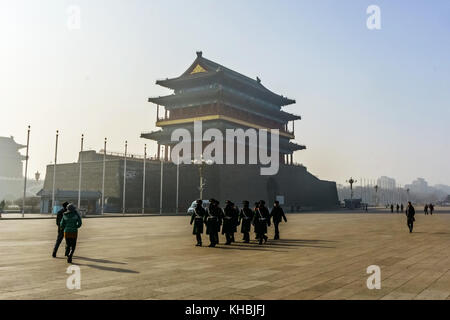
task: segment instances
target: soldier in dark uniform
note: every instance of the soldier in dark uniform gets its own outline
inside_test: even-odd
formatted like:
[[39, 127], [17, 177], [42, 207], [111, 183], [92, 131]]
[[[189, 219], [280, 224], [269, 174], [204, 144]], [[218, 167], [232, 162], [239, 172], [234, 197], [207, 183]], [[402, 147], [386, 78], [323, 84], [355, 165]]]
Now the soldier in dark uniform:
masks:
[[208, 234], [210, 239], [210, 243], [209, 247], [215, 247], [219, 242], [219, 236], [218, 234], [220, 230], [221, 223], [222, 211], [220, 207], [218, 206], [219, 202], [214, 199], [209, 199], [210, 203], [209, 207], [206, 212], [205, 218], [206, 230], [206, 234]]
[[237, 233], [237, 228], [239, 225], [239, 217], [240, 211], [238, 207], [238, 206], [233, 203], [232, 202], [232, 206], [234, 211], [233, 218], [234, 228], [234, 232], [232, 234], [232, 242], [235, 242], [235, 238], [234, 235], [236, 231]]
[[223, 219], [222, 234], [225, 234], [226, 238], [226, 245], [230, 245], [233, 241], [234, 237], [234, 232], [236, 232], [237, 231], [236, 224], [237, 219], [236, 214], [236, 210], [233, 203], [227, 199], [226, 204], [226, 205], [223, 211]]
[[275, 201], [273, 209], [271, 210], [270, 217], [271, 217], [274, 224], [275, 229], [275, 233], [274, 240], [278, 240], [279, 238], [279, 229], [278, 227], [280, 222], [283, 220], [287, 223], [287, 219], [283, 210], [279, 204], [279, 201]]
[[241, 231], [244, 235], [243, 237], [244, 243], [249, 243], [250, 241], [250, 234], [251, 226], [254, 214], [253, 210], [249, 208], [249, 201], [243, 201], [243, 207], [240, 211], [239, 218], [239, 224], [241, 224]]
[[[254, 208], [253, 209], [254, 213], [256, 213], [256, 209], [257, 210], [259, 206], [259, 202], [255, 202], [254, 204]], [[254, 238], [257, 240], [258, 240], [258, 237]]]
[[193, 230], [193, 234], [196, 235], [197, 242], [196, 246], [202, 246], [202, 240], [201, 235], [203, 232], [203, 228], [204, 220], [206, 213], [206, 212], [202, 205], [202, 200], [197, 200], [196, 202], [196, 206], [192, 215], [191, 218], [190, 224], [192, 225], [194, 222]]
[[265, 234], [267, 233], [267, 226], [270, 226], [270, 215], [268, 209], [265, 207], [265, 203], [262, 199], [259, 203], [259, 205], [257, 209], [256, 207], [255, 214], [253, 220], [256, 236], [259, 241], [260, 246], [263, 242], [267, 242], [268, 238]]
[[67, 210], [67, 206], [70, 204], [68, 202], [64, 202], [62, 205], [62, 207], [58, 212], [56, 218], [56, 225], [58, 226], [58, 230], [57, 239], [53, 250], [52, 257], [56, 258], [57, 252], [60, 245], [64, 237], [64, 231], [60, 226], [61, 221], [63, 217], [64, 212], [68, 211]]
[[411, 203], [412, 202], [408, 202], [408, 205], [406, 209], [407, 223], [408, 227], [410, 231], [410, 233], [412, 233], [414, 221], [415, 221], [414, 215], [415, 217], [415, 210]]

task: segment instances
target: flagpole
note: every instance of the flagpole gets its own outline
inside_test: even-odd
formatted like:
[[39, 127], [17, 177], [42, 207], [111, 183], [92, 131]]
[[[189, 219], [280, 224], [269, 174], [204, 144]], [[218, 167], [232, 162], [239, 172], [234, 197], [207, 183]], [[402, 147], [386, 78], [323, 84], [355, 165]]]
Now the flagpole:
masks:
[[22, 206], [22, 217], [24, 217], [25, 209], [26, 188], [27, 182], [27, 177], [29, 150], [29, 144], [30, 130], [30, 126], [28, 126], [27, 137], [26, 158], [25, 156], [25, 169], [24, 184], [24, 188]]
[[58, 146], [59, 130], [57, 130], [56, 133], [55, 153], [55, 154], [53, 170], [53, 179], [52, 198], [52, 213], [53, 213], [55, 206], [55, 192], [56, 174], [57, 156]]
[[176, 182], [176, 214], [178, 214], [179, 206], [179, 157], [177, 160], [177, 168], [176, 175], [177, 173]]
[[125, 148], [124, 161], [123, 184], [123, 215], [125, 215], [126, 207], [126, 178], [127, 160], [127, 141], [125, 141]]
[[79, 157], [79, 176], [78, 195], [78, 209], [80, 209], [81, 205], [81, 190], [82, 172], [82, 160], [83, 152], [84, 138], [84, 134], [82, 134], [81, 137], [81, 149]]
[[101, 208], [101, 213], [103, 216], [104, 212], [104, 205], [105, 199], [104, 195], [105, 187], [105, 178], [106, 160], [106, 152], [107, 138], [104, 139], [103, 159], [103, 165], [102, 184], [102, 189]]
[[147, 148], [145, 143], [144, 148], [144, 152], [143, 169], [143, 179], [142, 204], [142, 214], [146, 213], [145, 212], [145, 192], [146, 174], [146, 166]]
[[163, 167], [164, 159], [162, 159], [160, 158], [161, 163], [160, 172], [160, 214], [162, 214], [162, 210], [163, 196]]

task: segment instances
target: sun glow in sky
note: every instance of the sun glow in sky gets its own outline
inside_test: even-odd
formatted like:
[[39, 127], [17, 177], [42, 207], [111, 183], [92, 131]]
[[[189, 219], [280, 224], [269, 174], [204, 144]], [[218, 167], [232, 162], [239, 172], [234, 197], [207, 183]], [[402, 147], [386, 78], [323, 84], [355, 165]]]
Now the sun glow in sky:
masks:
[[[205, 57], [254, 78], [259, 77], [265, 86], [277, 93], [296, 99], [297, 103], [284, 109], [303, 117], [296, 124], [296, 143], [307, 145], [307, 150], [296, 152], [294, 159], [320, 178], [342, 183], [351, 176], [373, 178], [383, 175], [395, 177], [402, 185], [423, 176], [432, 184], [441, 183], [450, 184], [449, 162], [450, 158], [450, 1], [257, 1], [178, 1], [50, 0], [44, 1], [0, 0], [0, 99], [1, 117], [0, 136], [14, 136], [17, 142], [25, 144], [27, 124], [32, 126], [29, 172], [45, 172], [45, 166], [53, 161], [54, 137], [56, 129], [61, 131], [59, 162], [76, 162], [81, 133], [86, 135], [86, 148], [101, 150], [104, 137], [109, 137], [108, 150], [121, 152], [126, 139], [131, 153], [142, 154], [144, 142], [150, 144], [150, 154], [156, 154], [156, 145], [139, 138], [141, 132], [155, 130], [156, 107], [147, 101], [147, 97], [168, 94], [168, 90], [154, 84], [157, 79], [179, 76], [194, 60], [196, 51], [202, 50]], [[366, 9], [373, 3], [381, 8], [381, 30], [368, 30]], [[68, 8], [72, 5], [80, 7], [80, 29], [72, 30], [68, 27]]]

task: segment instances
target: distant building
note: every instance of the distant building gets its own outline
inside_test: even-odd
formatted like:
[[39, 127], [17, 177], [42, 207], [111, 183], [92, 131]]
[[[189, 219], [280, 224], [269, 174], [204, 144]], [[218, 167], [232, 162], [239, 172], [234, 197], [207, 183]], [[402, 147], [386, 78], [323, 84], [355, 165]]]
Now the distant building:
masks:
[[386, 177], [388, 176], [383, 176], [377, 179], [377, 184], [379, 188], [383, 189], [387, 189], [391, 190], [395, 188], [396, 186], [396, 181], [394, 178]]
[[25, 147], [25, 146], [15, 142], [13, 137], [0, 137], [0, 201], [4, 199], [9, 200], [16, 200], [21, 194], [23, 186], [23, 161], [26, 157], [20, 154], [19, 150]]
[[418, 178], [411, 183], [412, 184], [405, 185], [405, 188], [409, 188], [411, 192], [420, 194], [424, 194], [428, 193], [433, 192], [433, 189], [428, 185], [427, 181], [423, 178]]
[[[162, 210], [166, 212], [174, 212], [176, 208], [176, 179], [177, 167], [171, 160], [171, 151], [176, 142], [171, 141], [171, 134], [176, 129], [185, 129], [193, 136], [194, 122], [202, 121], [202, 134], [209, 128], [217, 129], [222, 134], [228, 129], [279, 129], [279, 171], [272, 176], [260, 174], [261, 164], [218, 164], [208, 165], [203, 169], [204, 185], [203, 199], [215, 198], [220, 200], [222, 206], [227, 198], [241, 205], [242, 200], [256, 201], [264, 198], [270, 207], [276, 199], [284, 199], [284, 206], [287, 211], [316, 208], [334, 208], [338, 206], [336, 182], [322, 181], [307, 171], [306, 167], [293, 162], [293, 153], [307, 147], [293, 142], [294, 137], [294, 121], [300, 120], [300, 116], [285, 112], [282, 107], [296, 102], [277, 94], [262, 86], [260, 78], [252, 79], [203, 57], [202, 52], [197, 52], [197, 57], [190, 67], [179, 77], [157, 81], [157, 84], [173, 90], [173, 94], [149, 99], [157, 108], [156, 126], [161, 130], [142, 133], [140, 137], [156, 141], [158, 146], [156, 159], [148, 159], [146, 167], [146, 189], [145, 207], [147, 212], [159, 212], [160, 196], [161, 163], [163, 165]], [[122, 211], [122, 205], [124, 160], [121, 154], [109, 154], [106, 163], [105, 200], [105, 212]], [[126, 206], [128, 212], [140, 212], [142, 199], [143, 159], [138, 157], [127, 159]], [[89, 151], [82, 154], [83, 162], [83, 175], [82, 190], [95, 197], [101, 197], [103, 154]], [[184, 212], [199, 195], [199, 171], [197, 166], [189, 163], [179, 165], [179, 212]], [[56, 184], [57, 194], [66, 198], [73, 196], [78, 188], [79, 164], [57, 164], [56, 169]], [[48, 165], [43, 193], [47, 202], [52, 186], [53, 165]], [[244, 139], [242, 154], [248, 155], [249, 151], [250, 139]], [[99, 199], [90, 199], [92, 210], [99, 211]], [[200, 147], [204, 150], [208, 145], [208, 141], [202, 140]], [[41, 207], [44, 211], [52, 205], [47, 203]], [[55, 206], [63, 200], [57, 198]], [[270, 151], [270, 147], [264, 146]]]

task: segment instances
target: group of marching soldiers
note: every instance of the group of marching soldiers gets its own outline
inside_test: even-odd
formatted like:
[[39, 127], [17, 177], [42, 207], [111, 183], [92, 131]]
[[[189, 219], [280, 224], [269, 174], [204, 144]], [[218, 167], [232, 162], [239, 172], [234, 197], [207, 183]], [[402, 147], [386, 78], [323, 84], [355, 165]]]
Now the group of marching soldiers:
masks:
[[197, 200], [191, 219], [191, 226], [193, 223], [193, 234], [196, 235], [197, 242], [196, 246], [202, 246], [202, 236], [204, 225], [206, 225], [206, 234], [209, 235], [210, 241], [209, 247], [215, 247], [219, 242], [219, 234], [220, 230], [226, 238], [226, 245], [230, 245], [235, 242], [234, 233], [237, 232], [237, 228], [240, 224], [244, 243], [249, 243], [251, 227], [253, 224], [256, 237], [260, 245], [267, 242], [267, 227], [271, 225], [271, 219], [275, 227], [275, 235], [274, 240], [279, 239], [279, 230], [278, 225], [283, 220], [287, 223], [287, 219], [278, 201], [275, 201], [274, 206], [270, 213], [263, 200], [256, 202], [254, 208], [250, 208], [250, 201], [243, 201], [243, 209], [239, 209], [233, 202], [227, 200], [223, 209], [219, 206], [219, 202], [215, 199], [210, 199], [208, 208], [204, 209], [202, 200]]

